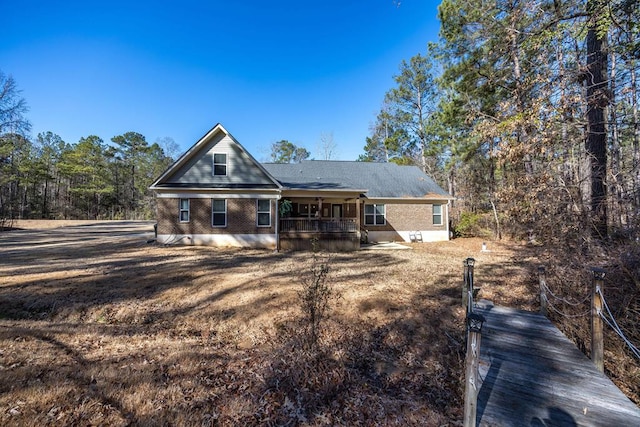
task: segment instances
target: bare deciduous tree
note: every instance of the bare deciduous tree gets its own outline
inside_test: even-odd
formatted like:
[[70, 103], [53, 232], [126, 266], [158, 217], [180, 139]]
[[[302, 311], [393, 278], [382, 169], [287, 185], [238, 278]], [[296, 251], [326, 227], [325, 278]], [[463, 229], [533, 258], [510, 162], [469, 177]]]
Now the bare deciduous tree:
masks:
[[334, 140], [333, 132], [321, 132], [320, 139], [316, 149], [318, 153], [321, 160], [334, 160], [337, 156], [337, 146]]
[[12, 76], [7, 76], [0, 70], [0, 135], [7, 133], [11, 133], [23, 135], [27, 134], [30, 130], [30, 122], [25, 118], [28, 108], [25, 99], [21, 96], [21, 92], [18, 88], [16, 83]]

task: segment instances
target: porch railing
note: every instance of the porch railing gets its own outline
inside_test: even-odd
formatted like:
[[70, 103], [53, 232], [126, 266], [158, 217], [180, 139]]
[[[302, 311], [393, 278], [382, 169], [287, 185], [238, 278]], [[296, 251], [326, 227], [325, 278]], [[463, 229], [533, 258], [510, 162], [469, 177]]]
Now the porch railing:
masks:
[[285, 219], [281, 219], [280, 226], [280, 232], [284, 233], [289, 232], [323, 232], [332, 233], [357, 232], [357, 226], [356, 219], [352, 218], [329, 219], [307, 218], [287, 218]]

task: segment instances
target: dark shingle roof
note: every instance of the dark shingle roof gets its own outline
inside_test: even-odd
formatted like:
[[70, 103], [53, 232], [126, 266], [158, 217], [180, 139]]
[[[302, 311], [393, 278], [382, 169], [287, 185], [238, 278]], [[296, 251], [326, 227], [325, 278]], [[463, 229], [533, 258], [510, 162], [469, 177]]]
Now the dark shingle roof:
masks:
[[262, 163], [264, 168], [285, 187], [292, 189], [307, 190], [356, 190], [365, 191], [368, 198], [381, 198], [388, 197], [392, 198], [405, 197], [415, 198], [436, 197], [450, 198], [449, 194], [441, 188], [428, 176], [415, 166], [402, 166], [392, 163], [355, 162], [351, 161], [323, 161], [311, 160], [296, 164]]

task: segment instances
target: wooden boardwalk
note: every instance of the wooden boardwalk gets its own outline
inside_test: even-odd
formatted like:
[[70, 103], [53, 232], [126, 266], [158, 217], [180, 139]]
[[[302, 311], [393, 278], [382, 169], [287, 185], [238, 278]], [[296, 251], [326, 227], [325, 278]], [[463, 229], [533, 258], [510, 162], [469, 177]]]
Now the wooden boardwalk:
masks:
[[480, 301], [474, 311], [486, 317], [482, 332], [479, 372], [481, 380], [477, 406], [477, 424], [481, 426], [524, 426], [539, 427], [562, 426], [640, 426], [640, 408], [632, 402], [615, 386], [611, 380], [597, 370], [592, 362], [563, 334], [545, 317], [539, 314], [495, 306], [486, 301]]

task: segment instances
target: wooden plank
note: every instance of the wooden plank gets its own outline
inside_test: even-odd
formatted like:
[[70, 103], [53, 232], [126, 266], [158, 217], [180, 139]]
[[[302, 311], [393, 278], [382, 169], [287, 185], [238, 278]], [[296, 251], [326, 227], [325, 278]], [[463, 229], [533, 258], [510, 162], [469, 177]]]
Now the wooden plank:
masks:
[[[578, 373], [583, 371], [591, 375], [593, 374], [592, 370], [587, 365], [592, 362], [586, 356], [575, 349], [577, 353], [563, 350], [563, 347], [557, 345], [557, 343], [550, 343], [548, 348], [541, 349], [527, 345], [521, 345], [514, 338], [508, 337], [505, 339], [496, 339], [484, 337], [486, 349], [491, 347], [492, 351], [488, 356], [499, 354], [505, 355], [504, 359], [517, 359], [523, 362], [532, 361], [536, 363], [546, 364], [548, 369], [555, 370], [566, 370], [565, 365], [573, 365], [578, 367]], [[581, 366], [587, 366], [584, 371]]]
[[480, 367], [482, 382], [478, 398], [478, 418], [480, 426], [499, 425], [580, 425], [591, 426], [640, 425], [640, 409], [619, 390], [610, 379], [600, 373], [592, 362], [546, 318], [538, 314], [497, 306], [484, 302], [476, 306], [476, 312], [485, 316], [486, 322], [483, 328]]
[[528, 402], [519, 406], [512, 406], [505, 404], [496, 407], [492, 412], [479, 414], [479, 426], [545, 426], [564, 427], [587, 426], [592, 427], [637, 426], [637, 419], [631, 418], [627, 415], [591, 407], [568, 409], [560, 404], [555, 404], [539, 406], [534, 403]]
[[[557, 382], [565, 381], [569, 383], [577, 383], [583, 381], [588, 381], [595, 384], [602, 383], [606, 387], [610, 387], [609, 381], [601, 381], [596, 377], [592, 366], [586, 366], [592, 362], [586, 360], [583, 365], [569, 364], [565, 364], [564, 367], [560, 364], [555, 364], [551, 365], [548, 360], [532, 358], [528, 358], [524, 355], [515, 355], [512, 353], [503, 353], [500, 357], [490, 356], [483, 353], [482, 356], [489, 356], [484, 360], [488, 360], [494, 364], [496, 359], [507, 360], [510, 365], [518, 366], [520, 375], [537, 376], [544, 378], [548, 376], [553, 376]], [[485, 341], [485, 346], [490, 344]]]
[[[483, 337], [490, 342], [493, 348], [514, 351], [520, 351], [533, 357], [551, 358], [555, 360], [561, 359], [565, 361], [582, 364], [585, 360], [590, 360], [572, 344], [557, 328], [553, 327], [553, 331], [543, 334], [531, 333], [526, 330], [515, 330], [495, 325], [501, 323], [501, 319], [497, 318], [489, 318], [486, 323], [483, 329]], [[535, 354], [529, 350], [537, 350]]]
[[523, 357], [536, 359], [548, 359], [559, 364], [569, 363], [579, 365], [585, 364], [589, 359], [572, 344], [568, 349], [566, 336], [561, 340], [557, 338], [547, 339], [540, 337], [522, 336], [516, 333], [508, 333], [498, 334], [490, 330], [485, 334], [483, 330], [483, 337], [487, 341], [486, 345], [495, 351], [507, 352], [517, 354], [522, 353]]
[[528, 340], [520, 341], [516, 334], [511, 334], [499, 337], [489, 336], [485, 337], [485, 348], [492, 348], [492, 354], [502, 353], [503, 359], [518, 360], [527, 366], [541, 364], [545, 365], [545, 370], [556, 372], [572, 371], [577, 375], [583, 374], [589, 376], [593, 374], [590, 360], [587, 358], [564, 337], [564, 342], [544, 342], [542, 346], [535, 344]]
[[[488, 381], [500, 380], [501, 391], [507, 391], [511, 394], [517, 394], [525, 396], [553, 396], [553, 400], [557, 400], [558, 397], [594, 401], [600, 402], [599, 405], [606, 405], [613, 400], [627, 398], [611, 384], [595, 383], [586, 379], [579, 382], [575, 382], [557, 381], [556, 375], [547, 375], [545, 378], [528, 376], [524, 375], [516, 376], [508, 374], [499, 374], [494, 378], [485, 376], [483, 382]], [[513, 368], [513, 366], [506, 366], [505, 368]]]
[[[516, 411], [511, 421], [526, 418], [542, 417], [551, 408], [557, 408], [569, 415], [576, 421], [580, 420], [580, 425], [637, 426], [640, 419], [638, 415], [627, 409], [610, 401], [605, 402], [592, 399], [588, 397], [576, 398], [569, 396], [556, 395], [551, 399], [541, 398], [542, 394], [514, 394], [509, 390], [499, 388], [494, 390], [493, 401], [501, 403], [486, 410], [482, 415], [481, 421], [485, 420], [484, 415], [497, 414], [506, 412], [510, 409]], [[504, 421], [502, 425], [514, 425], [518, 423]]]

